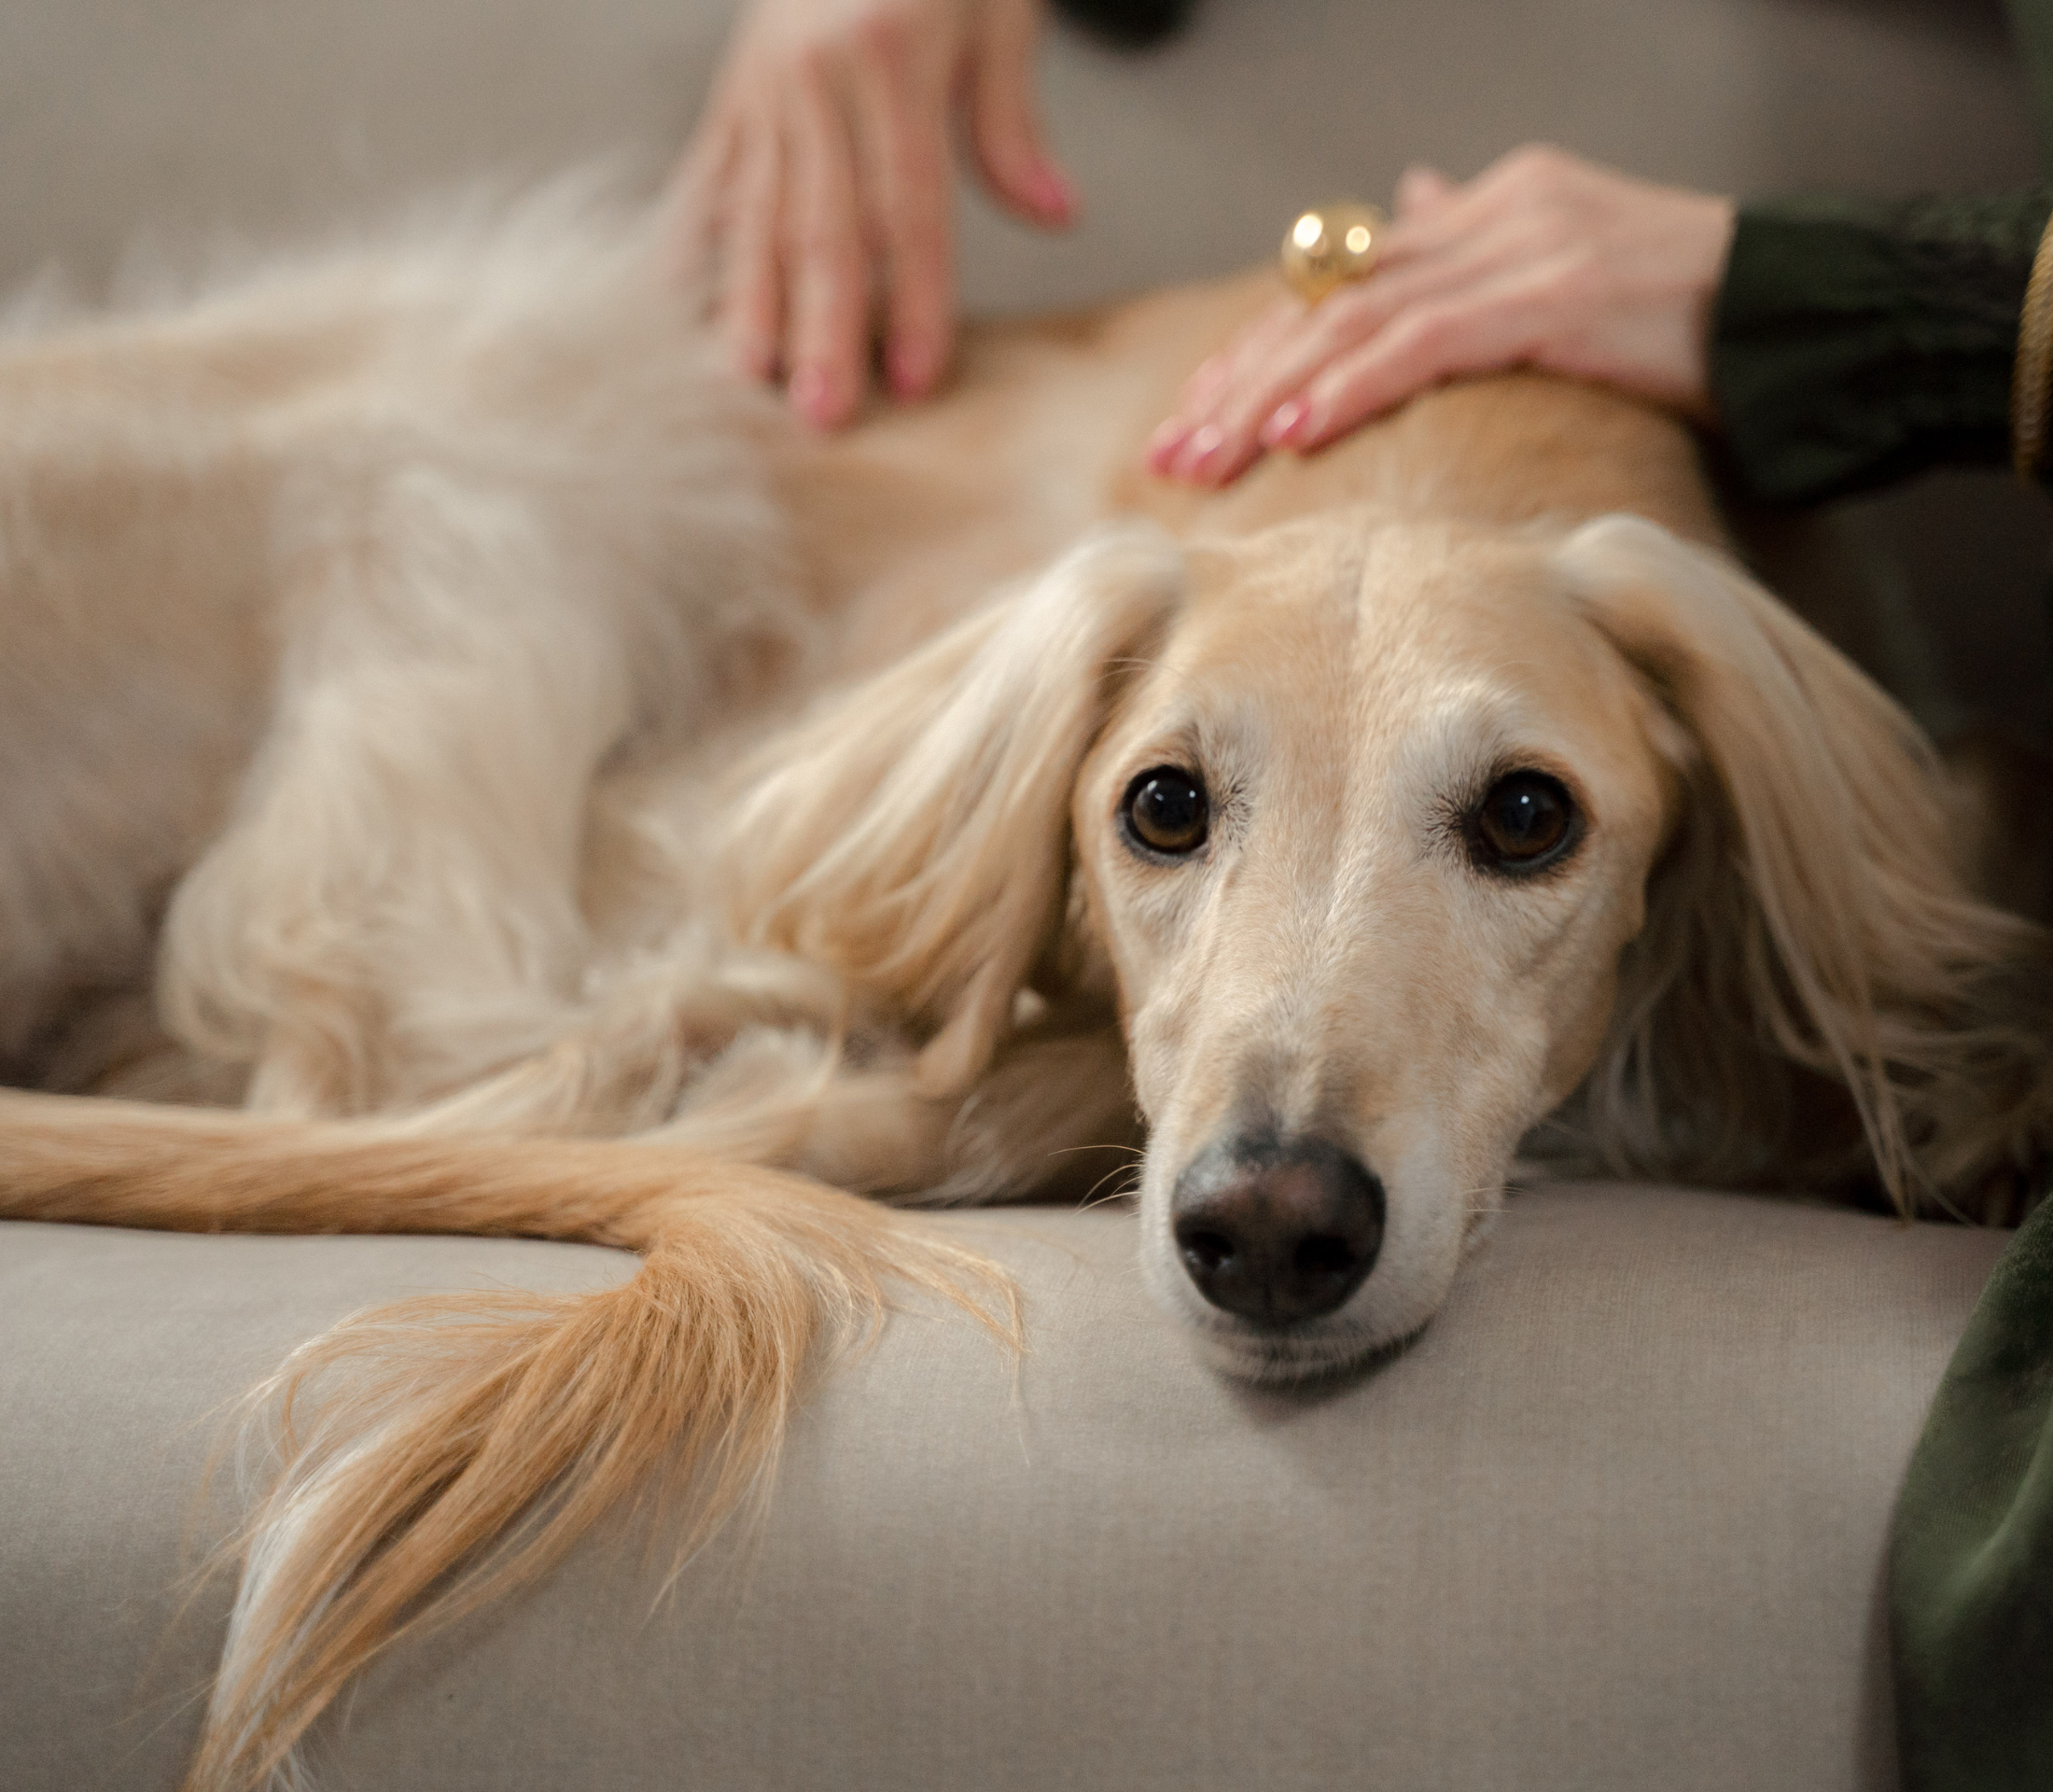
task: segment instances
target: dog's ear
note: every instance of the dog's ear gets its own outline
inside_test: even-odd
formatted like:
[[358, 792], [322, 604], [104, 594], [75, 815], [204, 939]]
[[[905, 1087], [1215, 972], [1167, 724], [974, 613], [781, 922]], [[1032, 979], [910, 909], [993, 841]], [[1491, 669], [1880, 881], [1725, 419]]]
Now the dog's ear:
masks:
[[1859, 1177], [1863, 1140], [1876, 1177], [1903, 1211], [1920, 1200], [1980, 1207], [2001, 1197], [2040, 1150], [2053, 1101], [2046, 941], [2039, 929], [1973, 900], [1952, 861], [1947, 795], [1935, 756], [1906, 716], [1860, 671], [1727, 560], [1636, 518], [1608, 517], [1580, 527], [1556, 551], [1556, 564], [1594, 621], [1643, 679], [1667, 719], [1656, 725], [1687, 794], [1678, 837], [1653, 877], [1647, 927], [1627, 954], [1611, 1038], [1585, 1091], [1586, 1118], [1604, 1155], [1617, 1167], [1749, 1181], [1773, 1172]]
[[847, 695], [779, 744], [737, 810], [724, 848], [736, 936], [829, 966], [844, 975], [857, 1000], [905, 1023], [923, 1040], [919, 1085], [934, 1096], [966, 1089], [984, 1071], [1013, 1014], [1015, 1000], [1062, 925], [1069, 861], [1067, 819], [1072, 783], [1131, 660], [1151, 652], [1183, 591], [1182, 557], [1160, 531], [1133, 525], [1091, 538], [1027, 586]]

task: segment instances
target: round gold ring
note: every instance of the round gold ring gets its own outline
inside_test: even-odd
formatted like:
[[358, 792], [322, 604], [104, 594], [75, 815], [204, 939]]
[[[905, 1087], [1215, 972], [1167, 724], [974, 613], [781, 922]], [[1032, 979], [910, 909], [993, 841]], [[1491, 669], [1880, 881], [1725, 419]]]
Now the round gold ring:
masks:
[[1343, 202], [1311, 209], [1298, 216], [1286, 233], [1280, 250], [1280, 266], [1285, 280], [1308, 305], [1315, 304], [1340, 285], [1363, 279], [1374, 270], [1377, 247], [1389, 222], [1383, 213], [1374, 206]]

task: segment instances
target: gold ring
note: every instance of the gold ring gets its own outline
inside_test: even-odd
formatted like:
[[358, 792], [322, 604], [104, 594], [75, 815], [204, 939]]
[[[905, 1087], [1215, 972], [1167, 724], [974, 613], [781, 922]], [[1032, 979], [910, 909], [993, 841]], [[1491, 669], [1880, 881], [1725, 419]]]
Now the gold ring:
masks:
[[1279, 257], [1284, 279], [1308, 305], [1315, 304], [1338, 286], [1364, 278], [1373, 271], [1378, 244], [1389, 222], [1382, 212], [1374, 206], [1345, 203], [1306, 210], [1293, 221], [1283, 241]]

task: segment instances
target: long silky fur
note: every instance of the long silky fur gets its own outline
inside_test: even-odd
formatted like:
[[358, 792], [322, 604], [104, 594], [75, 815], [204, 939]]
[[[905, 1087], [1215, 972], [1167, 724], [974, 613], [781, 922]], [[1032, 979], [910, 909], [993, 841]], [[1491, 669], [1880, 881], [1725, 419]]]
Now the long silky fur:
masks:
[[[579, 901], [584, 827], [598, 768], [710, 735], [809, 654], [819, 633], [759, 455], [770, 401], [733, 380], [663, 271], [656, 220], [605, 204], [585, 182], [566, 182], [515, 203], [440, 215], [412, 232], [280, 261], [175, 309], [90, 320], [9, 376], [18, 451], [0, 463], [0, 531], [12, 602], [28, 617], [91, 606], [113, 637], [176, 618], [254, 687], [228, 696], [180, 668], [161, 681], [164, 763], [224, 710], [263, 717], [260, 738], [230, 751], [234, 799], [184, 797], [195, 861], [178, 867], [157, 960], [155, 1001], [180, 1044], [246, 1073], [249, 1103], [280, 1113], [366, 1113], [418, 1104], [468, 1085], [577, 1025], [594, 940]], [[94, 858], [98, 814], [124, 798], [110, 767], [56, 763], [12, 807], [23, 862], [56, 861], [82, 892], [125, 882]], [[0, 1063], [65, 987], [17, 944], [53, 930], [1, 882], [0, 972], [32, 997], [0, 1019]], [[42, 446], [42, 417], [114, 402], [123, 426]], [[155, 524], [155, 554], [96, 562], [95, 534], [119, 543], [138, 514]], [[49, 651], [30, 663], [82, 680], [71, 711], [91, 712], [93, 667]], [[272, 364], [291, 371], [291, 401], [258, 399]], [[154, 913], [122, 945], [142, 970]], [[63, 385], [67, 354], [92, 376]], [[77, 950], [104, 964], [105, 940]]]
[[1090, 537], [1019, 595], [958, 627], [794, 731], [746, 772], [723, 837], [731, 924], [740, 939], [841, 972], [856, 995], [934, 1029], [922, 1055], [923, 1085], [935, 1094], [965, 1093], [988, 1064], [1020, 991], [1058, 932], [1067, 889], [1068, 805], [1076, 772], [1115, 697], [1116, 670], [1160, 632], [1183, 592], [1184, 559], [1164, 533], [1131, 525]]
[[1937, 1211], [1998, 1221], [2014, 1215], [2019, 1183], [2032, 1172], [2053, 1101], [2053, 1070], [2042, 1017], [2053, 1000], [2053, 961], [2042, 929], [1974, 899], [1951, 859], [1943, 780], [1931, 749], [1895, 703], [1728, 561], [1633, 518], [1589, 524], [1562, 545], [1558, 565], [1675, 722], [1674, 770], [1687, 790], [1683, 834], [1651, 883], [1648, 925], [1626, 954], [1609, 1043], [1586, 1086], [1580, 1116], [1601, 1160], [1615, 1171], [1739, 1184], [1795, 1176], [1832, 1187], [1871, 1177], [1899, 1211]]
[[291, 1749], [343, 1684], [382, 1650], [543, 1571], [606, 1509], [649, 1488], [690, 1492], [690, 1519], [677, 1532], [677, 1564], [767, 1480], [791, 1408], [826, 1351], [858, 1341], [875, 1325], [893, 1282], [962, 1306], [1009, 1346], [1019, 1338], [1011, 1286], [984, 1258], [920, 1233], [893, 1211], [804, 1179], [655, 1143], [382, 1138], [374, 1123], [290, 1123], [0, 1092], [0, 1177], [9, 1215], [188, 1230], [464, 1233], [585, 1240], [638, 1252], [638, 1270], [620, 1286], [589, 1295], [470, 1294], [410, 1301], [349, 1320], [301, 1349], [253, 1397], [278, 1422], [278, 1472], [241, 1533], [244, 1577], [200, 1745], [185, 1782], [189, 1792], [230, 1792], [290, 1769]]

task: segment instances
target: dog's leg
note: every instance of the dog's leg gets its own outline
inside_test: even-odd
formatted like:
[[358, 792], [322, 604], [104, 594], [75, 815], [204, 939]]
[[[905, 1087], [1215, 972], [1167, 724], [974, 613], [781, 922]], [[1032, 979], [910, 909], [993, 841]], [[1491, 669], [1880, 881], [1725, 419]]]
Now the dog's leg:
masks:
[[989, 1071], [966, 1095], [931, 1092], [907, 1043], [868, 1042], [854, 1064], [832, 1041], [833, 981], [815, 973], [816, 992], [803, 987], [804, 966], [787, 960], [752, 978], [749, 954], [711, 971], [686, 964], [648, 979], [542, 1052], [437, 1102], [381, 1123], [392, 1136], [630, 1134], [719, 1158], [795, 1171], [841, 1188], [927, 1205], [979, 1204], [996, 1199], [1090, 1195], [1111, 1187], [1141, 1136], [1121, 1037], [1110, 1015], [1055, 1017], [1003, 1043]]

